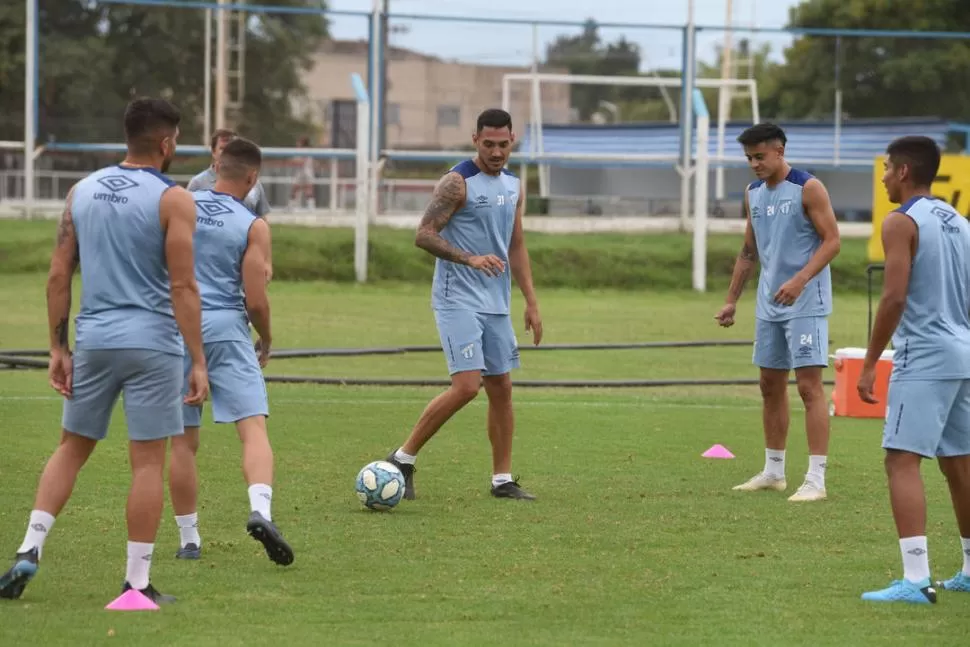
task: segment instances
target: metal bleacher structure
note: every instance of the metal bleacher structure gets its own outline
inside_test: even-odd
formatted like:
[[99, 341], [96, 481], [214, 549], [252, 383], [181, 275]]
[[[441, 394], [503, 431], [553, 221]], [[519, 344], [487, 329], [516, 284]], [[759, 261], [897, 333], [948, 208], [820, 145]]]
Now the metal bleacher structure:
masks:
[[[573, 213], [589, 215], [632, 215], [646, 211], [653, 215], [671, 215], [677, 211], [680, 197], [672, 165], [678, 160], [681, 134], [677, 124], [658, 123], [638, 124], [545, 124], [542, 128], [542, 151], [551, 155], [563, 153], [594, 153], [602, 155], [653, 154], [659, 158], [649, 162], [625, 163], [621, 161], [605, 163], [559, 160], [549, 163], [549, 210], [558, 213]], [[931, 118], [848, 120], [837, 127], [830, 121], [778, 121], [788, 136], [786, 158], [793, 164], [818, 175], [827, 185], [842, 219], [850, 222], [870, 220], [873, 162], [884, 154], [886, 144], [894, 138], [916, 132], [931, 137], [943, 148], [950, 133], [967, 133], [969, 125]], [[708, 152], [711, 169], [723, 166], [726, 177], [725, 196], [711, 195], [711, 213], [716, 217], [739, 217], [742, 189], [752, 179], [735, 139], [751, 122], [728, 122], [725, 126], [725, 155], [718, 159], [716, 139], [710, 138]], [[533, 150], [537, 143], [532, 130], [526, 128], [520, 140], [520, 151]], [[606, 197], [623, 195], [623, 200]]]

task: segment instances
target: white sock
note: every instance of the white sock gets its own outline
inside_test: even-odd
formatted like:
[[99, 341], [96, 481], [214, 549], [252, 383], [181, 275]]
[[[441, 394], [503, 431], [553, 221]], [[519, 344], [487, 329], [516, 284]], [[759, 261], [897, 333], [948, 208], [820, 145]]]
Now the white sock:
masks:
[[512, 482], [512, 474], [494, 474], [492, 478], [492, 486], [496, 487], [504, 483]]
[[23, 542], [16, 553], [23, 553], [28, 551], [32, 548], [36, 547], [38, 551], [38, 560], [43, 550], [44, 543], [55, 521], [55, 517], [46, 512], [39, 510], [33, 510], [30, 515], [28, 526]]
[[961, 538], [961, 541], [963, 553], [963, 574], [970, 577], [970, 538]]
[[127, 545], [127, 553], [128, 557], [127, 562], [126, 580], [135, 590], [141, 590], [147, 587], [150, 581], [150, 570], [154, 547], [154, 543], [145, 543], [129, 541]]
[[268, 521], [272, 520], [271, 515], [272, 487], [265, 484], [254, 484], [249, 487], [248, 492], [252, 511], [258, 512]]
[[395, 451], [394, 458], [403, 464], [414, 465], [416, 461], [416, 456], [405, 453], [402, 448]]
[[768, 475], [780, 478], [784, 478], [785, 474], [785, 450], [779, 450], [765, 449], [766, 459], [764, 473]]
[[919, 583], [930, 577], [930, 571], [927, 548], [927, 538], [924, 536], [901, 538], [899, 542], [903, 560], [904, 578], [913, 583]]
[[820, 487], [824, 487], [825, 483], [825, 475], [827, 464], [827, 456], [811, 455], [809, 458], [809, 467], [807, 475], [807, 480], [811, 480], [814, 484]]
[[181, 547], [183, 548], [189, 544], [194, 544], [198, 547], [201, 547], [201, 538], [198, 529], [198, 512], [185, 515], [176, 515], [175, 518], [179, 530]]

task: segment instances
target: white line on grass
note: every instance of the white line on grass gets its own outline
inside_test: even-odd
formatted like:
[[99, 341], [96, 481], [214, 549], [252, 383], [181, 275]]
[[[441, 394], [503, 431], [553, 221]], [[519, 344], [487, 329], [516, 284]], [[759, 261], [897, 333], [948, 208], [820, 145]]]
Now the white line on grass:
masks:
[[[548, 406], [552, 407], [575, 406], [586, 408], [634, 407], [653, 408], [673, 408], [727, 410], [761, 410], [759, 405], [671, 402], [647, 399], [635, 400], [538, 400], [534, 401], [518, 399], [514, 406], [539, 407]], [[381, 405], [386, 406], [427, 404], [428, 398], [371, 399], [361, 398], [328, 398], [312, 399], [270, 398], [270, 404], [291, 404], [324, 406], [331, 405], [342, 406]], [[57, 396], [15, 395], [0, 395], [0, 401], [58, 401], [63, 399]], [[484, 406], [485, 401], [470, 403]]]

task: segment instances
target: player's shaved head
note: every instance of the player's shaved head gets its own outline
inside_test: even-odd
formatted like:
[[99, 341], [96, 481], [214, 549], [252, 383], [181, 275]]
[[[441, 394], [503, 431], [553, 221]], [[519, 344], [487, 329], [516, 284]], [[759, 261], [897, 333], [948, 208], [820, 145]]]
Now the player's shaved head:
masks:
[[158, 150], [162, 141], [167, 138], [176, 139], [181, 118], [180, 110], [171, 103], [163, 99], [153, 98], [141, 98], [131, 101], [127, 106], [124, 117], [124, 128], [126, 141], [129, 149], [132, 153], [140, 155], [154, 154]]
[[260, 148], [254, 143], [241, 137], [237, 137], [229, 142], [222, 151], [218, 171], [220, 177], [230, 180], [243, 180], [253, 171], [258, 171], [261, 167], [262, 157]]
[[941, 158], [941, 152], [939, 147], [933, 139], [923, 136], [905, 136], [895, 140], [888, 145], [886, 153], [893, 166], [897, 169], [908, 167], [908, 178], [916, 187], [927, 187], [931, 186], [939, 170]]

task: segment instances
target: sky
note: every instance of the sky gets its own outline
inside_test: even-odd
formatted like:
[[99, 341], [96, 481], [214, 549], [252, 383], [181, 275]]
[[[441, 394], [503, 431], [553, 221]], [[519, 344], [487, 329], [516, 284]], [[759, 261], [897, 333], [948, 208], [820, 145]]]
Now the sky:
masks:
[[[581, 21], [592, 18], [601, 23], [636, 23], [650, 25], [685, 25], [688, 17], [688, 0], [486, 0], [390, 0], [390, 13], [458, 16], [465, 17], [488, 17], [534, 21]], [[535, 36], [538, 36], [540, 57], [544, 57], [546, 45], [559, 35], [579, 33], [577, 27], [540, 25], [535, 35], [530, 25], [500, 25], [477, 22], [450, 22], [403, 18], [396, 20], [392, 19], [392, 33], [390, 38], [393, 45], [449, 59], [500, 65], [529, 65], [532, 59]], [[601, 29], [601, 38], [611, 42], [622, 36], [640, 46], [643, 56], [642, 69], [680, 68], [682, 60], [681, 31], [630, 27]], [[733, 0], [733, 22], [738, 27], [783, 27], [787, 22], [789, 8], [799, 4], [798, 0]], [[726, 6], [728, 0], [695, 0], [695, 22], [699, 25], [724, 25], [727, 19]], [[365, 39], [367, 34], [366, 18], [333, 16], [331, 27], [333, 37], [340, 39]], [[698, 33], [698, 57], [714, 61], [715, 47], [723, 38], [723, 32]], [[330, 9], [368, 12], [372, 9], [373, 0], [327, 0]], [[775, 57], [780, 60], [782, 50], [792, 39], [785, 34], [762, 34], [752, 37], [756, 43], [770, 42]]]

